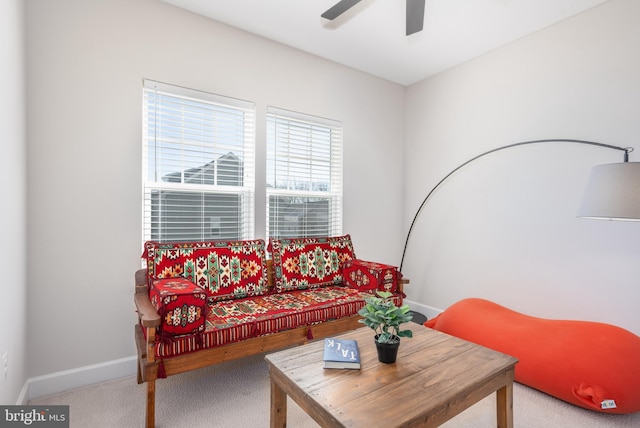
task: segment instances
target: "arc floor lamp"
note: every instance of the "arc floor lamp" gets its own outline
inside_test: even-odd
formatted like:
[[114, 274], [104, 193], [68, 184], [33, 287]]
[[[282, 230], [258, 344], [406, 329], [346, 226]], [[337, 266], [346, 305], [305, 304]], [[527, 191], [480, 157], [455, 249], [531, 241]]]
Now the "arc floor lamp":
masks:
[[423, 200], [414, 216], [406, 237], [399, 270], [402, 271], [405, 255], [412, 230], [419, 216], [430, 197], [445, 181], [460, 169], [480, 158], [496, 152], [525, 145], [548, 143], [571, 143], [596, 146], [625, 152], [623, 162], [594, 166], [591, 172], [577, 216], [583, 218], [611, 220], [640, 221], [640, 162], [629, 162], [629, 153], [634, 150], [630, 146], [626, 148], [590, 141], [571, 139], [544, 139], [520, 142], [499, 147], [485, 152], [472, 158], [458, 166], [441, 179], [431, 190]]

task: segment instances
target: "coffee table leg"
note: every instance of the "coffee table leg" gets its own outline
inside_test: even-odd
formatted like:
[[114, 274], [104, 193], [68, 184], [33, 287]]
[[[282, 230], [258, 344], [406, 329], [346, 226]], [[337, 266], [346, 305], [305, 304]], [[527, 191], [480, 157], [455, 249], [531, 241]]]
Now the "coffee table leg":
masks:
[[273, 428], [286, 428], [287, 412], [287, 398], [286, 394], [275, 381], [271, 378], [271, 386], [270, 390], [271, 392], [270, 427]]
[[497, 428], [513, 428], [513, 382], [509, 381], [506, 385], [497, 391]]

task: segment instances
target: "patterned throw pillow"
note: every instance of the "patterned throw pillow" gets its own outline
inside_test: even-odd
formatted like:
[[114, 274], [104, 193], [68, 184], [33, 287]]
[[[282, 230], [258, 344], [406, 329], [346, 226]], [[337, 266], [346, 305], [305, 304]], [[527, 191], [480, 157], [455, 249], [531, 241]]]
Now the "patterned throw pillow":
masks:
[[268, 283], [265, 252], [265, 244], [263, 240], [246, 240], [244, 241], [220, 241], [165, 243], [161, 243], [150, 241], [145, 244], [145, 252], [143, 256], [147, 261], [147, 274], [150, 282], [156, 279], [173, 278], [182, 277], [190, 280], [205, 290], [211, 300], [215, 301], [246, 297], [263, 294], [267, 291]]
[[205, 326], [207, 303], [207, 296], [204, 290], [185, 278], [168, 278], [168, 279], [153, 280], [149, 295], [151, 302], [163, 319], [162, 326], [162, 332], [172, 335], [181, 335], [204, 331]]
[[377, 291], [386, 291], [394, 293], [398, 290], [397, 285], [399, 276], [401, 278], [402, 274], [398, 272], [397, 267], [385, 264], [356, 259], [346, 262], [343, 267], [343, 271], [344, 281], [346, 285], [357, 289], [361, 291], [367, 291], [373, 294]]
[[339, 285], [343, 283], [342, 270], [342, 265], [347, 261], [355, 258], [353, 247], [350, 235], [336, 237], [316, 238], [271, 239], [269, 246], [273, 261], [275, 287], [278, 292], [319, 287], [330, 285]]

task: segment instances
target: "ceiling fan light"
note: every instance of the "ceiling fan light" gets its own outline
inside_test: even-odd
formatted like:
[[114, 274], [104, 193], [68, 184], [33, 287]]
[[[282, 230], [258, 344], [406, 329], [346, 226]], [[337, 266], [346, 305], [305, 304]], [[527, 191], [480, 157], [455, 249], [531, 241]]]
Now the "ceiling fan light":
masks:
[[[408, 36], [423, 30], [424, 22], [425, 0], [406, 0], [406, 35]], [[342, 0], [321, 14], [321, 17], [330, 20], [334, 19], [341, 15], [361, 1], [362, 0]]]

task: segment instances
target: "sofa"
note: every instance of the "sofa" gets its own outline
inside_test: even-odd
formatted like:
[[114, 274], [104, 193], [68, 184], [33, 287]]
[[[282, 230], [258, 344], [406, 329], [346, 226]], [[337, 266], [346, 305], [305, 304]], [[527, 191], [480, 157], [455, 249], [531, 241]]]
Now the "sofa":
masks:
[[142, 257], [146, 267], [135, 272], [135, 291], [134, 300], [139, 320], [135, 327], [135, 339], [138, 355], [138, 383], [147, 383], [146, 427], [155, 426], [155, 381], [159, 379], [246, 356], [275, 350], [338, 334], [361, 326], [357, 312], [364, 304], [364, 298], [379, 289], [393, 292], [396, 303], [402, 304], [404, 284], [409, 283], [391, 266], [356, 260], [351, 237], [345, 235], [336, 237], [281, 239], [271, 239], [266, 249], [264, 240], [187, 242], [162, 243], [151, 241], [145, 243]]

